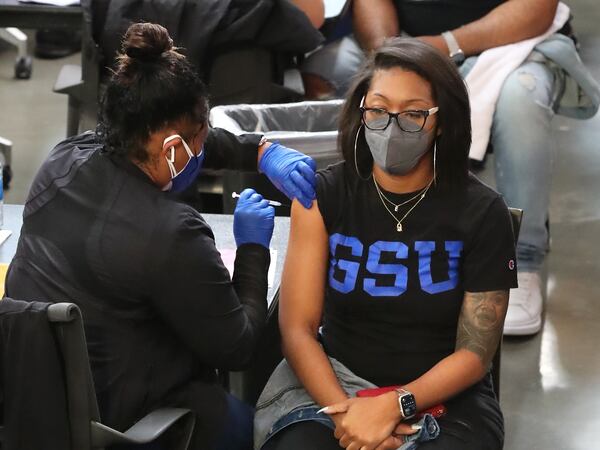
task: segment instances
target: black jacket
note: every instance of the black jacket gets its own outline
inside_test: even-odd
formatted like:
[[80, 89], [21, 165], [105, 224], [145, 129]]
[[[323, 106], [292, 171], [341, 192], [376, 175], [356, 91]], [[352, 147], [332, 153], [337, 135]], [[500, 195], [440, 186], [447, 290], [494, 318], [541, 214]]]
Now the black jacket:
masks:
[[306, 15], [288, 0], [167, 0], [163, 1], [143, 0], [85, 0], [82, 6], [91, 10], [94, 37], [106, 59], [105, 65], [112, 64], [114, 56], [120, 48], [121, 37], [131, 23], [142, 21], [158, 23], [167, 28], [176, 45], [183, 48], [186, 55], [199, 69], [200, 73], [207, 74], [207, 61], [214, 57], [214, 52], [229, 48], [244, 46], [249, 44], [276, 52], [303, 54], [315, 49], [323, 40], [322, 35], [312, 25]]
[[[77, 303], [82, 310], [90, 358], [102, 420], [109, 426], [123, 430], [154, 408], [165, 404], [189, 407], [198, 413], [194, 448], [204, 448], [218, 431], [225, 407], [223, 390], [215, 383], [215, 368], [238, 369], [249, 361], [265, 321], [269, 251], [256, 243], [238, 247], [232, 281], [216, 249], [212, 230], [196, 210], [157, 188], [136, 165], [105, 152], [92, 133], [85, 133], [62, 142], [53, 150], [35, 178], [25, 207], [23, 225], [16, 254], [9, 268], [6, 284], [7, 295], [24, 300], [67, 301]], [[228, 165], [249, 169], [256, 166], [257, 137], [237, 138], [221, 130], [212, 130], [205, 146], [207, 165], [217, 168]]]
[[3, 418], [0, 422], [4, 427], [3, 440], [0, 446], [3, 450], [64, 450], [70, 448], [69, 428], [62, 368], [60, 357], [47, 316], [48, 303], [26, 302], [5, 298], [0, 303], [0, 342], [2, 359], [1, 382], [1, 396]]

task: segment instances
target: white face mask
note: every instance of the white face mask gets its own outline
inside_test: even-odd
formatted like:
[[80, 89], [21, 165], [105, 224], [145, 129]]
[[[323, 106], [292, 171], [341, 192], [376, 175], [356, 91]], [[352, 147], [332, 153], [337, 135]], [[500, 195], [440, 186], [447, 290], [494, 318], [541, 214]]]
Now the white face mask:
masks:
[[177, 171], [174, 164], [175, 162], [175, 147], [171, 146], [166, 157], [167, 164], [169, 168], [171, 176], [171, 180], [161, 189], [164, 191], [182, 192], [194, 182], [202, 166], [202, 163], [204, 159], [204, 152], [202, 147], [197, 155], [194, 155], [185, 140], [179, 135], [175, 134], [168, 137], [163, 142], [163, 147], [176, 138], [180, 139], [189, 158], [183, 168], [179, 171]]

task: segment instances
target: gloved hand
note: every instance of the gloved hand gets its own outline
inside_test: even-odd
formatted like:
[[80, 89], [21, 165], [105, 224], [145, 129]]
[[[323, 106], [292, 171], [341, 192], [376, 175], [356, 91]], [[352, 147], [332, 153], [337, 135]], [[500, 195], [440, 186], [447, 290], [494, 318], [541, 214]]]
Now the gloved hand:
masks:
[[234, 212], [233, 230], [236, 243], [238, 247], [246, 243], [256, 243], [268, 248], [273, 232], [275, 211], [262, 196], [252, 189], [247, 188], [241, 193]]
[[296, 197], [304, 207], [310, 208], [315, 197], [315, 189], [316, 175], [315, 177], [316, 163], [312, 158], [295, 150], [287, 148], [277, 143], [272, 143], [264, 152], [259, 162], [259, 171], [265, 174], [275, 186], [287, 196], [291, 200]]

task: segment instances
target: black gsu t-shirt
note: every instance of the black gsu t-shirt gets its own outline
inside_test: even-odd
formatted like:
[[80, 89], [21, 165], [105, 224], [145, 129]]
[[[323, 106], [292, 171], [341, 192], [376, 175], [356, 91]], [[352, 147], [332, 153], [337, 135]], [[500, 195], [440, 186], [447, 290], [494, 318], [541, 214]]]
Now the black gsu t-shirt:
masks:
[[[343, 161], [318, 173], [317, 200], [329, 237], [330, 260], [327, 278], [322, 332], [325, 351], [341, 362], [356, 374], [380, 386], [407, 383], [417, 378], [454, 351], [458, 319], [465, 291], [478, 292], [508, 289], [517, 286], [514, 241], [510, 214], [501, 196], [471, 175], [466, 187], [450, 195], [433, 186], [422, 201], [403, 222], [404, 231], [396, 231], [396, 223], [385, 209], [375, 189], [372, 178], [362, 181]], [[383, 191], [396, 204], [415, 194], [395, 194]], [[404, 214], [408, 210], [402, 206], [399, 213]]]
[[401, 30], [413, 36], [430, 35], [436, 35], [446, 31], [454, 29], [480, 19], [506, 0], [394, 0]]

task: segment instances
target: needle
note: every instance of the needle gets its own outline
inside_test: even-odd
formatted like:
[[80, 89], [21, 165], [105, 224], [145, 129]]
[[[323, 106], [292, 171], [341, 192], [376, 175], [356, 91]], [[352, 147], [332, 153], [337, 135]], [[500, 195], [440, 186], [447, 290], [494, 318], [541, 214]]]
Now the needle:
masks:
[[[269, 205], [276, 207], [282, 206], [282, 203], [272, 200], [267, 200]], [[234, 198], [239, 198], [240, 196], [238, 193], [234, 192], [233, 191], [231, 195], [233, 199]]]

